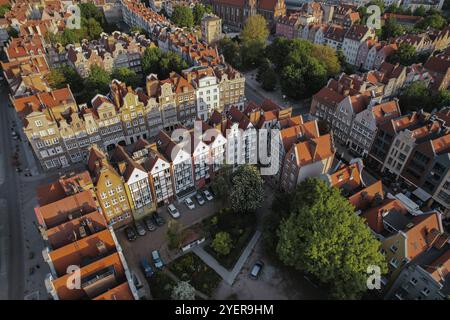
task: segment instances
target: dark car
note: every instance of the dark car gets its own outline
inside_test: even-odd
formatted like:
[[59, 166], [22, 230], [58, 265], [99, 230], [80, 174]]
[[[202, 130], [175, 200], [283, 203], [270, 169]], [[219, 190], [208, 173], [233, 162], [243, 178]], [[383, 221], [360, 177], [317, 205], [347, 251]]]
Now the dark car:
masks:
[[126, 235], [128, 240], [131, 241], [133, 241], [137, 239], [137, 236], [135, 230], [131, 227], [127, 227], [125, 230]]
[[258, 260], [259, 261], [256, 261], [252, 267], [249, 275], [250, 277], [251, 278], [257, 280], [263, 268], [264, 264], [262, 261]]
[[141, 266], [143, 270], [144, 274], [146, 278], [149, 278], [154, 274], [153, 270], [150, 265], [147, 259], [146, 258], [142, 258], [141, 261]]
[[196, 193], [195, 196], [196, 199], [199, 205], [203, 205], [205, 204], [205, 200], [204, 199], [200, 193]]
[[148, 231], [155, 231], [156, 229], [156, 227], [152, 221], [153, 220], [149, 217], [145, 217], [147, 218], [144, 218], [144, 222], [146, 227], [147, 227]]
[[165, 222], [164, 218], [162, 218], [159, 214], [155, 212], [153, 215], [153, 220], [157, 226], [161, 226], [165, 224]]

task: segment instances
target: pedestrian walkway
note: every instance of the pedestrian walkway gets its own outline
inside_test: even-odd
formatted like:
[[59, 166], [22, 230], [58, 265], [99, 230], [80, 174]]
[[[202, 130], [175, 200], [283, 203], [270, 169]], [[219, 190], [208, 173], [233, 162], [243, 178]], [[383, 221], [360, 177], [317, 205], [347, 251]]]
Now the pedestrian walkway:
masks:
[[[180, 279], [168, 269], [166, 268], [164, 268], [163, 272], [169, 277], [176, 282], [180, 282]], [[205, 294], [201, 292], [196, 289], [195, 292], [197, 296], [205, 300], [209, 300], [210, 298]]]
[[261, 233], [258, 229], [242, 253], [240, 257], [231, 271], [226, 269], [209, 254], [200, 246], [196, 247], [192, 250], [200, 259], [210, 267], [217, 273], [218, 273], [227, 284], [232, 285], [254, 248], [261, 235]]

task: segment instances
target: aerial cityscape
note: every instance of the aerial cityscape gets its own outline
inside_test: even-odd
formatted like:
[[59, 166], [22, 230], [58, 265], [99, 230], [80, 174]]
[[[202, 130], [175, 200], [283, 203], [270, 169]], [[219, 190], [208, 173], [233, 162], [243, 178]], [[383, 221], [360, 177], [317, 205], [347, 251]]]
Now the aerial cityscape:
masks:
[[[19, 0], [0, 0], [0, 300], [264, 300], [450, 300], [450, 0]], [[270, 313], [274, 311], [263, 303], [260, 310], [251, 305], [237, 311]], [[175, 314], [191, 314], [184, 304]]]

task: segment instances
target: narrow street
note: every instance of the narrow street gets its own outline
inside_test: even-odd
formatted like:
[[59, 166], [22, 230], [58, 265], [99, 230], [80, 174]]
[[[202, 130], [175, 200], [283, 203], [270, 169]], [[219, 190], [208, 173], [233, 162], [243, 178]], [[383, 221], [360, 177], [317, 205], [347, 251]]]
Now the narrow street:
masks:
[[3, 200], [5, 205], [1, 207], [0, 218], [4, 226], [0, 238], [5, 240], [6, 245], [1, 255], [0, 259], [5, 260], [7, 269], [5, 274], [8, 285], [7, 289], [9, 299], [23, 299], [24, 283], [24, 248], [22, 232], [22, 225], [18, 195], [20, 194], [18, 176], [11, 166], [11, 161], [14, 148], [10, 134], [11, 123], [9, 119], [9, 101], [6, 88], [2, 87], [0, 98], [0, 107], [1, 111], [0, 116], [0, 155], [2, 159], [2, 168], [0, 169], [4, 178], [3, 182], [0, 186], [0, 200]]

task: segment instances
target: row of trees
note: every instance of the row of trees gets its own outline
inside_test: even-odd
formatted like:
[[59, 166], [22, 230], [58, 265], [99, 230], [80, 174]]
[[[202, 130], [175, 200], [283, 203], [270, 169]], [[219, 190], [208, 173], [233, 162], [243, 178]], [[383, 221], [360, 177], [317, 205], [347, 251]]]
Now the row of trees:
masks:
[[189, 66], [185, 60], [183, 60], [181, 56], [173, 52], [164, 52], [157, 47], [149, 47], [146, 48], [142, 57], [142, 64], [143, 70], [146, 75], [153, 73], [158, 75], [159, 79], [163, 79], [167, 78], [172, 71], [179, 73], [183, 70], [189, 67]]
[[307, 179], [301, 183], [292, 194], [277, 194], [272, 206], [273, 213], [265, 223], [264, 239], [268, 252], [274, 252], [277, 258], [284, 264], [297, 270], [311, 275], [330, 288], [332, 296], [339, 299], [358, 299], [366, 292], [368, 275], [367, 270], [369, 266], [378, 266], [383, 274], [388, 270], [384, 257], [379, 251], [380, 244], [374, 237], [362, 218], [356, 215], [353, 207], [337, 188], [329, 187], [327, 183], [320, 179]]
[[416, 81], [411, 84], [403, 90], [399, 96], [399, 102], [401, 109], [404, 114], [411, 111], [416, 111], [422, 109], [425, 111], [430, 112], [434, 109], [439, 109], [445, 106], [450, 105], [450, 92], [447, 90], [441, 90], [438, 92], [432, 92], [426, 85], [423, 81]]
[[105, 31], [110, 31], [111, 27], [107, 23], [104, 15], [101, 10], [96, 7], [93, 3], [82, 3], [78, 4], [81, 14], [81, 29], [73, 29], [65, 28], [63, 32], [55, 34], [48, 33], [48, 40], [54, 43], [60, 43], [65, 46], [72, 43], [79, 43], [83, 39], [93, 40], [99, 38], [101, 33]]
[[305, 98], [319, 90], [326, 82], [328, 78], [337, 75], [341, 69], [341, 64], [337, 52], [332, 48], [320, 45], [316, 45], [304, 40], [297, 39], [291, 40], [278, 36], [269, 46], [267, 42], [269, 33], [266, 20], [260, 14], [248, 18], [239, 39], [224, 38], [219, 43], [219, 50], [228, 62], [237, 68], [246, 70], [258, 68], [257, 79], [265, 90], [272, 91], [279, 85], [284, 94], [295, 99]]
[[191, 28], [195, 25], [200, 25], [202, 17], [206, 13], [211, 13], [213, 8], [209, 5], [204, 6], [203, 4], [196, 4], [192, 9], [187, 6], [180, 6], [182, 5], [175, 6], [171, 17], [171, 21], [175, 24], [180, 27], [187, 27]]
[[109, 86], [112, 79], [116, 79], [130, 85], [134, 88], [142, 84], [142, 76], [136, 74], [133, 70], [126, 68], [115, 68], [111, 74], [106, 71], [102, 68], [96, 65], [91, 68], [89, 77], [83, 79], [73, 68], [66, 66], [54, 69], [48, 74], [46, 79], [51, 87], [54, 89], [62, 88], [69, 85], [78, 103], [84, 103], [88, 102], [97, 94], [106, 94], [109, 90]]

